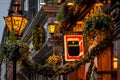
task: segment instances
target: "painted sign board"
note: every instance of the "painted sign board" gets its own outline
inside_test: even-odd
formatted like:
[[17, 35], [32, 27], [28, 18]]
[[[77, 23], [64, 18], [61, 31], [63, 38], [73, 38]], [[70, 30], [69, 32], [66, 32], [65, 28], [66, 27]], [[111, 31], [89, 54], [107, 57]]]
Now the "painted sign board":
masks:
[[83, 36], [81, 35], [65, 35], [64, 38], [64, 47], [65, 51], [64, 49], [65, 53], [65, 60], [68, 61], [74, 61], [84, 57], [84, 53], [83, 40]]

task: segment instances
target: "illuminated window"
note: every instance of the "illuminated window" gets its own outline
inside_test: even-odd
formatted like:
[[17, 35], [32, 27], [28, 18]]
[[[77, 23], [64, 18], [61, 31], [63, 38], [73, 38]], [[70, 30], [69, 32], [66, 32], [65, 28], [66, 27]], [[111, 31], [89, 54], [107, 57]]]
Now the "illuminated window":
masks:
[[113, 70], [117, 70], [118, 66], [118, 61], [117, 57], [113, 57]]
[[113, 57], [113, 61], [112, 59], [113, 63], [112, 66], [113, 64], [113, 70], [117, 70], [118, 66], [117, 68], [118, 64], [117, 54], [118, 52], [118, 45], [119, 47], [118, 41], [115, 41], [114, 43], [113, 50], [113, 54], [114, 52]]

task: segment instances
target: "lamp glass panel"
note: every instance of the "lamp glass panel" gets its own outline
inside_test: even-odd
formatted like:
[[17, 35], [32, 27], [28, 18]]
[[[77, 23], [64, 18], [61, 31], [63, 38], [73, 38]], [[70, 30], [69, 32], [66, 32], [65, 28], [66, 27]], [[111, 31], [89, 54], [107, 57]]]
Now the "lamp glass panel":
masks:
[[21, 27], [19, 31], [18, 35], [21, 35], [25, 27], [28, 22], [28, 20], [27, 19], [23, 17], [22, 24], [21, 22]]
[[49, 31], [50, 33], [54, 33], [55, 31], [55, 26], [56, 28], [55, 24], [50, 24], [49, 27]]
[[12, 16], [12, 20], [13, 30], [15, 33], [16, 34], [18, 35], [19, 31], [21, 27], [22, 20], [22, 16]]
[[10, 32], [12, 29], [12, 27], [11, 16], [7, 16], [9, 17], [4, 17], [4, 19], [6, 23], [9, 30]]

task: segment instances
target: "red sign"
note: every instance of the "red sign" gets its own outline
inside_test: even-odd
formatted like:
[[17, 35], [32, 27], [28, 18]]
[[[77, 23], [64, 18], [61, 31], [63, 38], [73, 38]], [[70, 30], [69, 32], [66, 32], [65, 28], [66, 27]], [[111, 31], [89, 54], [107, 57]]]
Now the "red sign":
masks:
[[65, 60], [68, 61], [74, 61], [84, 57], [84, 53], [83, 42], [83, 36], [81, 35], [66, 35], [64, 36], [64, 40], [65, 54]]

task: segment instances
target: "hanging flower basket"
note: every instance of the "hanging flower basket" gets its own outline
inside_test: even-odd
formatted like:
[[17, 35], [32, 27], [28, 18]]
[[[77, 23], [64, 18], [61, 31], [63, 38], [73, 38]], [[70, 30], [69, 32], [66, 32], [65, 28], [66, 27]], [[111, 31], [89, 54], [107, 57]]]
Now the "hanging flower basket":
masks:
[[92, 40], [94, 41], [96, 38], [96, 42], [97, 40], [98, 42], [106, 38], [106, 37], [111, 35], [112, 27], [112, 21], [109, 15], [107, 15], [103, 13], [98, 13], [94, 15], [89, 17], [89, 19], [85, 22], [85, 26], [83, 34], [84, 34], [84, 37], [85, 45], [89, 46], [88, 45], [91, 39]]
[[90, 17], [86, 22], [85, 24], [87, 24], [85, 26], [84, 33], [87, 34], [96, 29], [97, 30], [104, 32], [106, 28], [107, 29], [113, 30], [112, 29], [112, 21], [110, 17], [110, 16], [107, 15], [103, 13], [98, 13], [100, 14], [95, 14], [95, 15]]
[[36, 51], [39, 50], [45, 41], [45, 31], [43, 27], [44, 26], [37, 26], [39, 25], [35, 26], [32, 32], [32, 41], [34, 48]]

